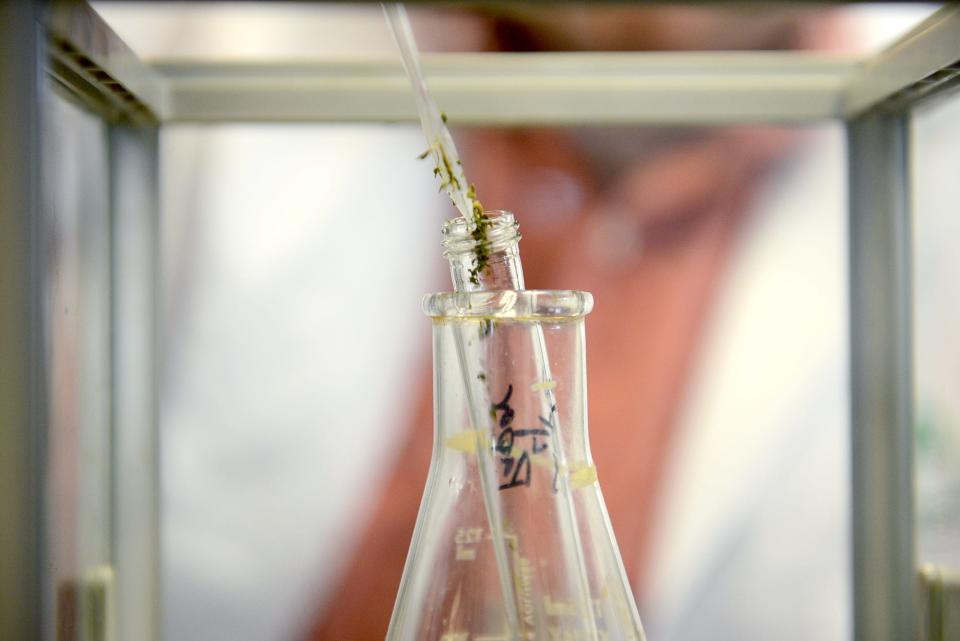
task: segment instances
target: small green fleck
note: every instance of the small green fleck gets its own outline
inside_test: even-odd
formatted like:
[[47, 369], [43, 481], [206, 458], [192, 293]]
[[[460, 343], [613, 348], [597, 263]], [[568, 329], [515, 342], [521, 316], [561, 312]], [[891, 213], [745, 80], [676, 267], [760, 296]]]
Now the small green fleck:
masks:
[[[472, 205], [471, 220], [473, 229], [470, 234], [475, 242], [474, 257], [473, 265], [469, 271], [469, 281], [476, 286], [480, 286], [480, 275], [488, 266], [490, 255], [490, 245], [487, 236], [491, 224], [484, 214], [483, 206], [477, 198], [475, 185], [470, 184], [466, 194]], [[440, 179], [439, 192], [447, 190], [448, 194], [455, 205], [457, 204], [454, 194], [463, 190], [458, 177], [455, 173], [453, 165], [442, 146], [437, 141], [417, 158], [424, 159], [433, 152], [437, 161], [433, 171], [434, 175]], [[446, 115], [441, 113], [442, 119], [446, 122]], [[462, 166], [461, 162], [457, 159], [456, 164]]]
[[440, 111], [440, 115], [442, 122], [446, 124], [448, 122], [448, 118], [445, 112]]

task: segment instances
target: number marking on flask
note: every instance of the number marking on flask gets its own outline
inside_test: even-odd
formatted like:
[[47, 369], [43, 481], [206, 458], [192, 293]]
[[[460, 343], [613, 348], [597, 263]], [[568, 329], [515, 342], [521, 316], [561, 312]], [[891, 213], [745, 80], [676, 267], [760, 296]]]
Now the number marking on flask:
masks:
[[516, 570], [515, 575], [515, 585], [520, 607], [519, 608], [524, 623], [532, 628], [535, 623], [534, 618], [533, 573], [529, 559], [520, 555], [518, 550], [514, 550], [514, 562]]
[[458, 529], [454, 537], [454, 542], [456, 546], [455, 560], [460, 561], [472, 561], [476, 559], [477, 554], [476, 545], [482, 540], [484, 529], [481, 527], [465, 527]]
[[458, 561], [472, 561], [476, 559], [476, 548], [471, 548], [465, 547], [459, 544], [456, 549], [456, 554], [455, 559]]
[[[543, 427], [519, 428], [512, 425], [517, 412], [510, 403], [514, 389], [513, 385], [509, 384], [503, 399], [498, 403], [491, 405], [491, 417], [498, 422], [499, 432], [496, 436], [494, 449], [502, 466], [499, 489], [503, 490], [522, 486], [527, 487], [531, 485], [532, 475], [532, 465], [541, 463], [533, 458], [549, 449], [549, 442], [540, 442], [540, 438], [548, 439], [555, 425], [556, 406], [552, 405], [549, 417], [538, 417]], [[532, 444], [523, 443], [523, 448], [518, 440], [531, 438]]]

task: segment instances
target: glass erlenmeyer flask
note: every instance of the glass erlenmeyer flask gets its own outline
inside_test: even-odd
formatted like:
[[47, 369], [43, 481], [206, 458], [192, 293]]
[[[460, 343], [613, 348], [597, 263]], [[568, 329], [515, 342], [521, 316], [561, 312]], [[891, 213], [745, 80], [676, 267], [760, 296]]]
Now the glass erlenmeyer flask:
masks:
[[[585, 292], [504, 289], [434, 294], [424, 300], [424, 310], [434, 321], [435, 444], [430, 472], [388, 634], [387, 641], [507, 641], [525, 639], [568, 641], [644, 640], [643, 633], [603, 501], [587, 441], [584, 318], [592, 307], [592, 297]], [[518, 234], [510, 214], [491, 214], [503, 240], [492, 247], [486, 285], [495, 281], [522, 287], [522, 276], [512, 273]], [[448, 238], [446, 251], [456, 272], [468, 263], [457, 252], [469, 252], [469, 242], [459, 247]]]

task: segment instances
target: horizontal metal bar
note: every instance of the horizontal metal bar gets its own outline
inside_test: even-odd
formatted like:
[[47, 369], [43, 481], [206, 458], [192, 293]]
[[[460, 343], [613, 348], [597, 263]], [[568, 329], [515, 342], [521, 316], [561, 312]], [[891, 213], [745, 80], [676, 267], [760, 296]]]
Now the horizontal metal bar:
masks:
[[[464, 124], [660, 124], [793, 123], [837, 118], [841, 113], [843, 91], [860, 63], [854, 58], [792, 52], [698, 53], [565, 53], [535, 54], [513, 53], [439, 54], [424, 56], [425, 74], [439, 105], [454, 122]], [[416, 111], [407, 78], [397, 60], [348, 60], [289, 64], [154, 62], [167, 87], [167, 121], [416, 121]]]
[[[451, 118], [463, 124], [688, 124], [793, 123], [848, 118], [885, 102], [902, 110], [921, 98], [960, 83], [960, 6], [945, 6], [883, 52], [867, 60], [793, 51], [771, 52], [496, 53], [425, 55], [425, 71], [436, 99]], [[189, 61], [143, 63], [86, 3], [75, 0], [54, 3], [46, 20], [53, 46], [52, 76], [102, 109], [106, 116], [115, 113], [164, 121], [416, 121], [416, 111], [399, 61], [345, 59], [313, 62], [248, 64]]]
[[885, 104], [901, 111], [918, 100], [956, 84], [960, 74], [960, 5], [952, 4], [940, 9], [887, 49], [868, 60], [853, 78], [844, 98], [844, 115], [849, 118], [869, 109]]

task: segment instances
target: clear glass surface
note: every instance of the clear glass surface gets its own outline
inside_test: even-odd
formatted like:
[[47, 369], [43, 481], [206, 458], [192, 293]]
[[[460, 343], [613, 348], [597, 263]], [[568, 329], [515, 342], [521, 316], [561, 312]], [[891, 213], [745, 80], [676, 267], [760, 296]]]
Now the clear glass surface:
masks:
[[[641, 625], [607, 515], [587, 439], [584, 316], [592, 306], [592, 297], [584, 292], [507, 291], [440, 294], [427, 297], [423, 308], [433, 318], [435, 439], [431, 468], [388, 635], [389, 641], [493, 639], [644, 639]], [[496, 499], [487, 507], [484, 500], [485, 473], [492, 473]], [[474, 408], [482, 396], [488, 402], [481, 425]], [[505, 554], [505, 564], [497, 556], [498, 543]], [[550, 363], [539, 362], [545, 353]]]
[[[437, 255], [437, 226], [447, 202], [424, 164], [410, 161], [424, 148], [420, 132], [404, 125], [170, 125], [162, 133], [164, 291], [162, 423], [164, 638], [279, 639], [338, 612], [345, 624], [327, 639], [384, 638], [417, 511], [403, 512], [404, 531], [365, 515], [406, 495], [393, 471], [416, 468], [405, 480], [419, 500], [431, 454], [430, 418], [418, 409], [429, 388], [429, 325], [410, 302], [425, 290], [446, 288], [448, 262]], [[595, 293], [598, 308], [589, 315], [591, 444], [606, 502], [648, 635], [659, 641], [705, 639], [845, 639], [849, 631], [848, 480], [842, 128], [788, 129], [808, 141], [764, 182], [763, 191], [742, 208], [746, 226], [719, 289], [693, 290], [682, 262], [702, 236], [641, 235], [649, 227], [629, 213], [603, 209], [609, 192], [593, 193], [577, 172], [542, 171], [522, 188], [528, 197], [483, 196], [487, 205], [515, 207], [523, 230], [522, 253], [528, 286], [572, 285]], [[586, 128], [538, 130], [523, 137], [511, 130], [471, 130], [475, 155], [512, 135], [519, 149], [573, 137], [599, 151], [590, 169], [634, 185], [631, 169], [648, 156], [639, 138], [683, 135], [653, 128]], [[388, 540], [397, 557], [370, 580], [345, 581], [343, 568], [372, 554], [362, 540]], [[694, 356], [663, 353], [664, 333], [694, 332], [701, 346]], [[709, 298], [708, 319], [693, 329], [675, 320], [678, 307]], [[500, 173], [518, 170], [473, 160], [468, 166], [485, 195]], [[661, 469], [662, 489], [651, 498], [637, 469]], [[670, 441], [663, 452], [649, 447], [660, 416]], [[377, 581], [389, 584], [386, 599], [363, 588]], [[360, 306], [339, 315], [330, 302], [344, 300]], [[317, 170], [343, 178], [317, 187]], [[385, 180], [383, 189], [364, 189], [371, 174]], [[607, 143], [615, 134], [639, 156]], [[499, 299], [506, 313], [518, 314], [505, 292]], [[224, 540], [230, 540], [229, 572], [224, 570]], [[720, 166], [741, 151], [722, 149]], [[316, 465], [333, 442], [339, 453]], [[694, 145], [692, 130], [673, 144]], [[406, 453], [417, 438], [426, 452]], [[371, 619], [376, 633], [356, 632]], [[397, 215], [397, 202], [418, 215]], [[635, 524], [650, 524], [652, 542]], [[710, 190], [710, 211], [722, 190]], [[575, 237], [575, 251], [557, 242]], [[363, 251], [344, 239], [363, 238]], [[347, 206], [363, 215], [338, 215]], [[686, 196], [697, 182], [681, 182]], [[664, 365], [695, 361], [689, 369]]]
[[[652, 8], [643, 4], [566, 2], [542, 12], [539, 7], [515, 3], [481, 7], [475, 12], [432, 11], [413, 5], [411, 15], [423, 51], [472, 51], [483, 43], [474, 24], [489, 14], [508, 24], [528, 25], [549, 37], [517, 43], [516, 50], [528, 50], [538, 45], [557, 51], [598, 50], [641, 50], [639, 40], [676, 50], [702, 50], [704, 38], [713, 43], [710, 49], [754, 51], [756, 34], [770, 27], [788, 28], [800, 20], [832, 16], [843, 23], [850, 34], [834, 48], [857, 54], [881, 51], [937, 8], [938, 3], [865, 3], [861, 5], [805, 5], [783, 8], [759, 4], [748, 8], [720, 5], [672, 6], [663, 2]], [[241, 60], [338, 60], [397, 55], [379, 6], [342, 3], [251, 2], [229, 3], [142, 2], [97, 0], [92, 3], [98, 13], [142, 59]], [[659, 25], [664, 15], [698, 28], [679, 29], [646, 27], [653, 22]], [[598, 26], [620, 37], [613, 40], [597, 38]], [[725, 27], [733, 21], [738, 29]]]
[[107, 126], [100, 118], [49, 88], [42, 93], [42, 193], [45, 275], [43, 286], [44, 324], [43, 331], [46, 353], [47, 418], [44, 461], [45, 504], [44, 595], [44, 639], [93, 638], [109, 632], [113, 589], [113, 531], [111, 410], [113, 402], [111, 379], [111, 344], [110, 185]]
[[913, 121], [914, 165], [913, 171], [914, 185], [914, 333], [916, 524], [917, 562], [949, 571], [960, 571], [960, 399], [956, 392], [960, 379], [957, 356], [960, 345], [960, 281], [957, 277], [957, 240], [960, 228], [956, 207], [960, 193], [960, 184], [956, 179], [956, 168], [960, 158], [960, 137], [956, 125], [960, 110], [960, 98], [955, 94], [916, 111]]

